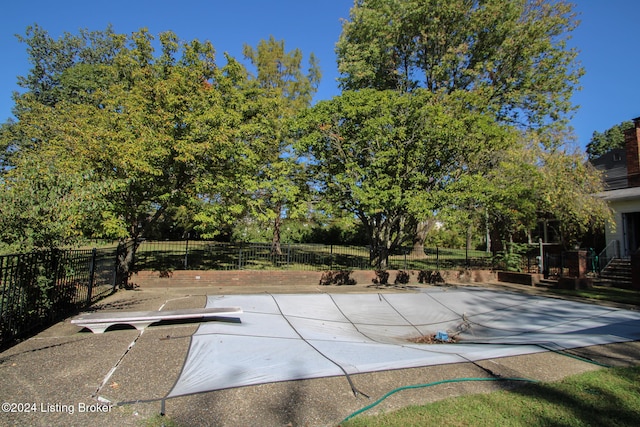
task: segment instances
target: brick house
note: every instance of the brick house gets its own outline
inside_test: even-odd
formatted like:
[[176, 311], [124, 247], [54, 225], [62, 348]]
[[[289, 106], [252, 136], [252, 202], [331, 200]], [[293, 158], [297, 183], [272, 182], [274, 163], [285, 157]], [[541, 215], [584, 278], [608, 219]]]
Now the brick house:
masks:
[[609, 259], [616, 257], [629, 258], [640, 249], [640, 150], [639, 146], [640, 134], [640, 117], [633, 120], [634, 127], [625, 131], [625, 148], [612, 150], [592, 162], [594, 166], [604, 172], [606, 191], [599, 193], [599, 197], [608, 202], [614, 214], [614, 226], [606, 228], [605, 233], [607, 244], [606, 254]]

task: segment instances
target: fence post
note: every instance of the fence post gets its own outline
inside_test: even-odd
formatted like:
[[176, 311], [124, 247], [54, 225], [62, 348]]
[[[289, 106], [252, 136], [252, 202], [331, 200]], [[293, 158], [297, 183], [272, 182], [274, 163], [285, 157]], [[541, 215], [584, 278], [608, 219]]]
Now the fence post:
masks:
[[439, 249], [436, 245], [436, 270], [438, 270], [440, 269], [439, 264]]
[[188, 253], [189, 239], [189, 235], [187, 235], [187, 237], [185, 247], [184, 267], [185, 271], [188, 267]]
[[539, 268], [538, 272], [544, 274], [545, 268], [544, 251], [544, 247], [543, 242], [541, 237], [539, 240]]
[[331, 244], [330, 247], [330, 270], [333, 270], [334, 262], [333, 244]]
[[114, 264], [113, 277], [112, 289], [115, 291], [119, 283], [120, 257], [121, 254], [124, 249], [124, 243], [120, 240], [116, 249]]
[[86, 304], [88, 307], [91, 303], [92, 297], [92, 290], [95, 278], [95, 269], [97, 253], [97, 249], [93, 247], [90, 264], [89, 279], [87, 293], [87, 299]]
[[549, 268], [550, 256], [548, 252], [545, 252], [544, 254], [543, 269], [543, 271], [542, 269], [544, 279], [548, 279], [549, 277]]
[[465, 246], [465, 264], [468, 269], [470, 266], [468, 254], [469, 246], [468, 244], [466, 245]]
[[[50, 284], [51, 288], [47, 290], [45, 294], [46, 298], [52, 305], [51, 307], [46, 309], [48, 319], [54, 319], [58, 314], [55, 307], [58, 302], [63, 301], [63, 296], [64, 292], [62, 291], [67, 283], [66, 281], [66, 277], [62, 277], [60, 266], [61, 250], [55, 248], [50, 250], [50, 269], [50, 275], [46, 278], [50, 279]], [[38, 307], [38, 312], [42, 313], [45, 307]]]

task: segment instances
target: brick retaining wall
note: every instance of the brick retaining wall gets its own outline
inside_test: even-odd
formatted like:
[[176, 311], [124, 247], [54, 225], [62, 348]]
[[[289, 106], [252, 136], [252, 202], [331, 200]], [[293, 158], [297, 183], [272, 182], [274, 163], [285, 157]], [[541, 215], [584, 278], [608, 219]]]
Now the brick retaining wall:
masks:
[[[256, 270], [230, 270], [226, 271], [214, 270], [178, 270], [170, 272], [140, 271], [132, 276], [129, 282], [140, 287], [185, 287], [238, 286], [245, 285], [294, 286], [299, 284], [314, 285], [319, 285], [323, 272], [319, 271]], [[472, 271], [440, 271], [445, 280], [454, 280], [458, 282], [483, 282], [489, 280], [494, 276], [492, 272], [472, 270]], [[350, 277], [356, 280], [357, 284], [365, 285], [370, 284], [376, 276], [374, 270], [353, 270]], [[410, 277], [408, 285], [419, 285], [418, 279], [419, 271], [409, 271]], [[388, 282], [392, 285], [399, 271], [393, 270], [388, 270], [389, 274]]]

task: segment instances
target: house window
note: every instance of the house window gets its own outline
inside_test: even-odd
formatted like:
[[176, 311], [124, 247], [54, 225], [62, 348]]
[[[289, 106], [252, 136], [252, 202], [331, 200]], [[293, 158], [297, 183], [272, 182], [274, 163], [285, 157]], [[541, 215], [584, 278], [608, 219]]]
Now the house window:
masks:
[[613, 161], [616, 162], [621, 161], [622, 159], [622, 157], [620, 153], [614, 153], [613, 156]]

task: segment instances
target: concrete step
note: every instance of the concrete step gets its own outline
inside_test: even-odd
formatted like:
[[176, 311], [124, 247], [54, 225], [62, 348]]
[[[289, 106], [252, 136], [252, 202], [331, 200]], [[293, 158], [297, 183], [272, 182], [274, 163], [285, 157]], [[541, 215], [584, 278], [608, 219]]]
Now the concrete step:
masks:
[[594, 282], [597, 284], [602, 286], [625, 287], [629, 287], [632, 283], [632, 274], [631, 261], [627, 259], [613, 259], [601, 273], [599, 278]]
[[534, 286], [539, 287], [554, 288], [558, 286], [558, 282], [557, 280], [549, 279], [542, 279]]

